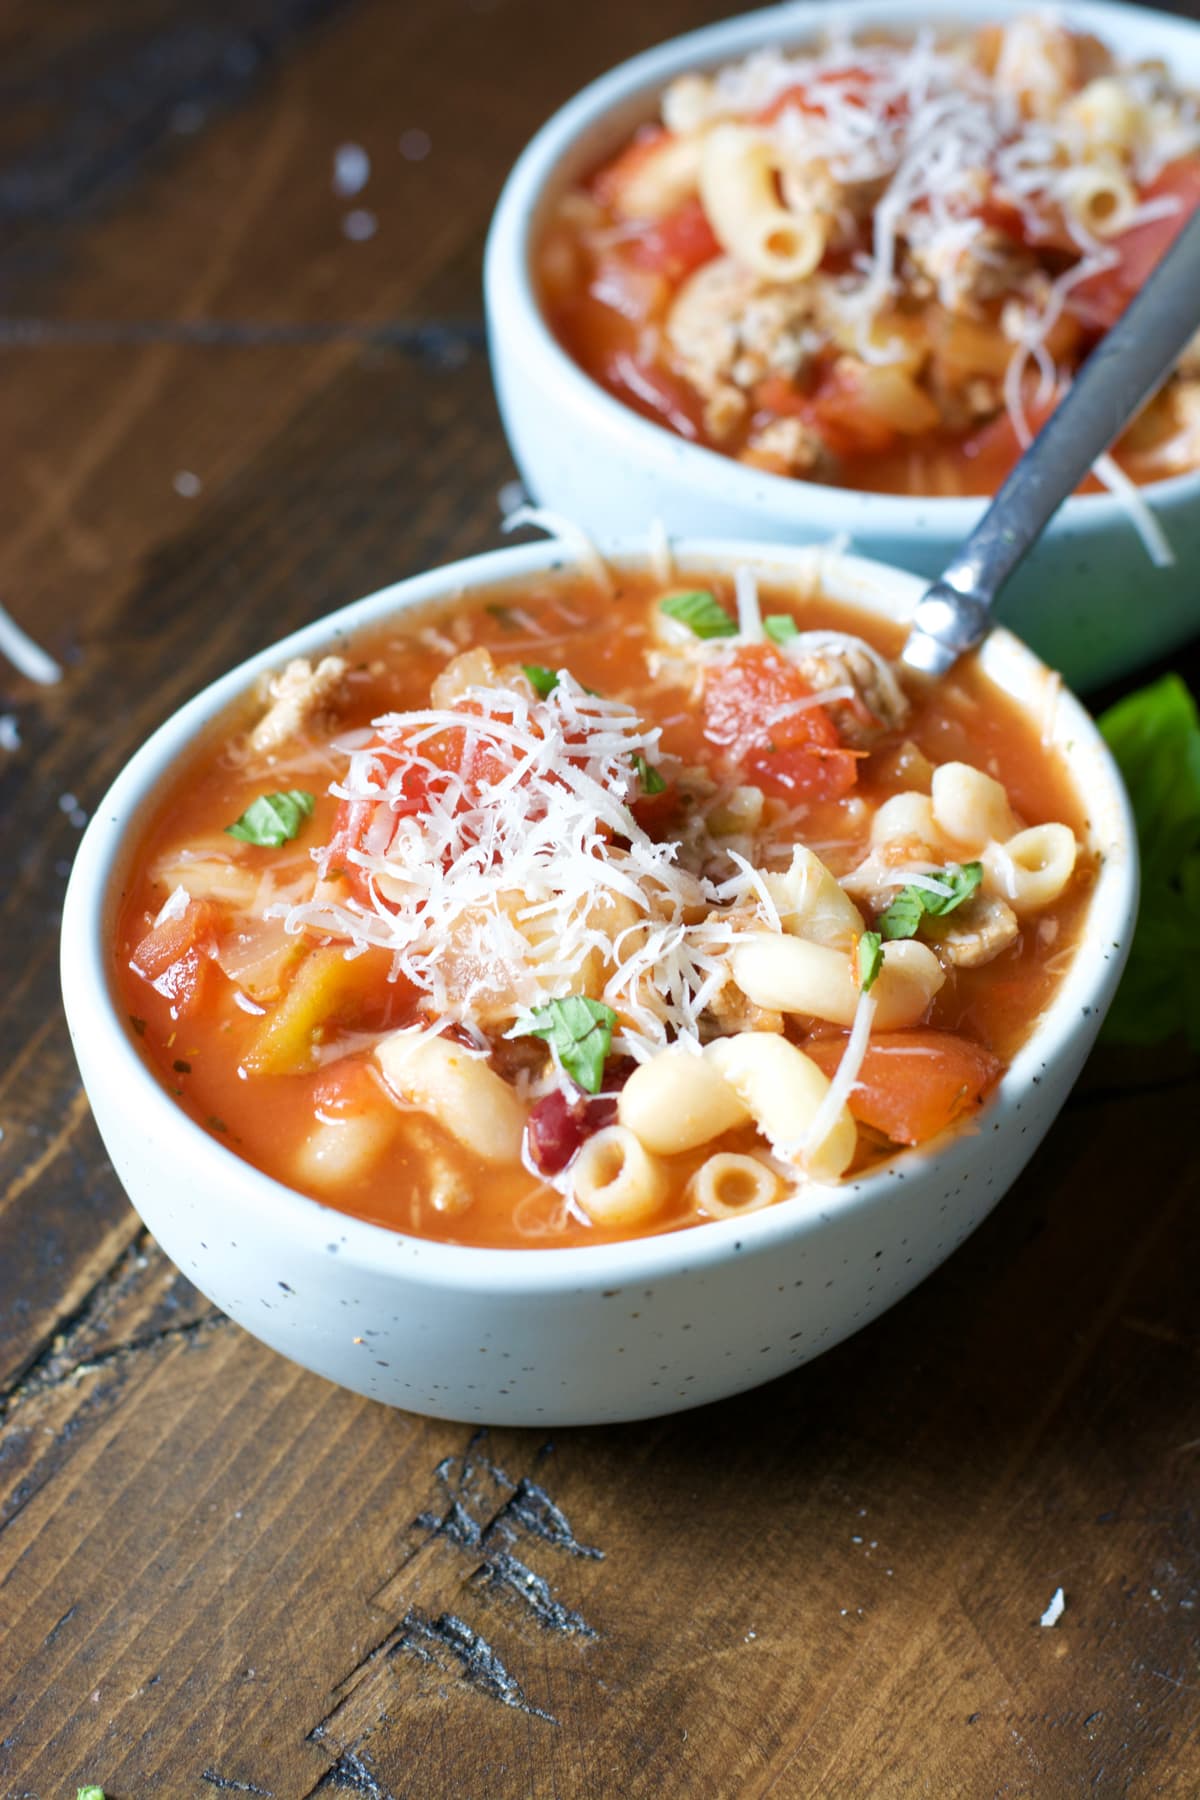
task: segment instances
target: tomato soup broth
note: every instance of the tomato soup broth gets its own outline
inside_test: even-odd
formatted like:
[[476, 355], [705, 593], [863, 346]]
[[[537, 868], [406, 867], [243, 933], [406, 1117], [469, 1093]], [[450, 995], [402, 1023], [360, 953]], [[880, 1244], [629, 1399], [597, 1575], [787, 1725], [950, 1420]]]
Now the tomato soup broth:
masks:
[[[713, 576], [670, 583], [619, 571], [610, 593], [589, 576], [558, 574], [417, 612], [354, 641], [341, 666], [294, 664], [205, 738], [173, 779], [141, 841], [119, 914], [114, 961], [121, 1004], [157, 1079], [197, 1123], [262, 1171], [342, 1211], [409, 1233], [480, 1246], [569, 1246], [667, 1231], [783, 1198], [809, 1179], [842, 1179], [974, 1112], [1047, 1004], [1076, 941], [1092, 877], [1079, 798], [1033, 726], [968, 657], [937, 686], [895, 676], [899, 629], [810, 593]], [[519, 873], [521, 906], [504, 889], [487, 836], [489, 804], [524, 807], [522, 832], [604, 777], [612, 791], [580, 828], [583, 876], [554, 845]], [[771, 990], [770, 958], [789, 941], [851, 989], [816, 1013]], [[674, 1102], [646, 1097], [654, 1068], [712, 1083], [725, 1125], [673, 1134]], [[807, 1081], [808, 1137], [781, 1126], [750, 1050]], [[419, 868], [430, 899], [411, 901], [411, 855], [438, 804], [447, 847]], [[450, 1097], [388, 1045], [425, 1057], [437, 1024], [438, 1079], [475, 1083]], [[483, 924], [472, 938], [452, 892], [470, 862]], [[1073, 849], [1056, 893], [1023, 893], [1069, 838]], [[445, 944], [409, 951], [435, 904], [448, 909]], [[599, 858], [617, 896], [595, 901], [585, 886]], [[598, 944], [569, 949], [581, 913], [599, 921]], [[651, 915], [623, 892], [633, 874], [656, 896]], [[507, 975], [513, 944], [529, 944], [532, 974]], [[1034, 855], [1019, 849], [1033, 826], [1061, 835]], [[506, 1150], [484, 1141], [494, 1111], [509, 1134]], [[583, 881], [567, 927], [560, 889]], [[954, 821], [962, 803], [1003, 819]], [[895, 998], [903, 971], [920, 991]]]
[[[845, 37], [803, 50], [762, 49], [742, 63], [677, 77], [662, 94], [659, 115], [562, 197], [533, 255], [547, 323], [581, 368], [629, 407], [689, 440], [771, 473], [872, 492], [989, 495], [1200, 203], [1200, 102], [1158, 63], [1122, 61], [1099, 40], [1042, 15], [1017, 15], [969, 34]], [[1200, 339], [1112, 452], [1123, 473], [1141, 484], [1200, 466]], [[1120, 487], [1120, 474], [1102, 461], [1088, 487]]]

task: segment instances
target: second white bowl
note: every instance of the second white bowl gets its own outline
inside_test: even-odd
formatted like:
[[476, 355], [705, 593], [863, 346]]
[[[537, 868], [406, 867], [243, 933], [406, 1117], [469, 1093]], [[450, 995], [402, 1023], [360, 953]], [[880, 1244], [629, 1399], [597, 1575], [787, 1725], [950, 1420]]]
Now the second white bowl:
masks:
[[[732, 61], [766, 45], [801, 46], [829, 27], [826, 0], [799, 0], [708, 27], [652, 49], [611, 71], [578, 94], [539, 131], [517, 162], [501, 195], [486, 250], [485, 291], [493, 372], [505, 430], [526, 486], [539, 503], [565, 513], [600, 537], [627, 532], [629, 520], [658, 516], [672, 533], [738, 536], [776, 543], [814, 543], [844, 533], [858, 552], [932, 578], [939, 574], [984, 509], [979, 499], [888, 496], [831, 487], [757, 471], [678, 437], [627, 408], [586, 375], [554, 338], [541, 313], [531, 274], [531, 255], [557, 198], [655, 114], [661, 89], [678, 73]], [[1200, 594], [1193, 572], [1200, 557], [1200, 472], [1171, 478], [1144, 490], [1176, 554], [1173, 568], [1154, 568], [1126, 510], [1108, 495], [1082, 495], [1067, 501], [1003, 598], [1000, 617], [1076, 687], [1086, 690], [1160, 656], [1200, 629]], [[1063, 9], [1064, 23], [1094, 33], [1130, 57], [1161, 57], [1180, 78], [1200, 89], [1200, 24], [1141, 8], [1082, 0]], [[991, 0], [851, 0], [838, 8], [839, 25], [908, 31], [931, 21], [967, 26], [989, 20], [1005, 9]]]

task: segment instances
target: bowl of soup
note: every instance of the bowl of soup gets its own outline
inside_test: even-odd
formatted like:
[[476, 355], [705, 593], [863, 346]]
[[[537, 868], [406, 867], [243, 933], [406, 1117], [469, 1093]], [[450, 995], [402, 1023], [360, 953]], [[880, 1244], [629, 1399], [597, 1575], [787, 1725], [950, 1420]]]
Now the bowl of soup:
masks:
[[[484, 272], [498, 402], [516, 461], [533, 498], [604, 534], [650, 512], [674, 533], [724, 532], [771, 541], [814, 542], [841, 533], [855, 550], [933, 578], [944, 568], [1027, 441], [1200, 200], [1200, 27], [1133, 6], [1077, 4], [1050, 18], [954, 0], [916, 9], [902, 0], [856, 0], [836, 12], [805, 0], [708, 27], [647, 52], [592, 83], [540, 129], [511, 172], [494, 218]], [[1168, 650], [1200, 628], [1192, 566], [1200, 548], [1200, 345], [1193, 344], [1164, 388], [1059, 513], [1001, 600], [1002, 618], [1078, 688], [1096, 685]]]
[[1137, 853], [1121, 780], [1085, 711], [1026, 647], [1002, 629], [937, 684], [906, 673], [895, 658], [921, 582], [852, 556], [717, 542], [596, 549], [552, 540], [499, 551], [398, 584], [302, 630], [193, 698], [138, 752], [94, 813], [72, 872], [63, 919], [62, 982], [71, 1033], [98, 1127], [132, 1202], [182, 1271], [255, 1336], [333, 1381], [391, 1404], [450, 1418], [521, 1424], [603, 1422], [693, 1407], [784, 1373], [838, 1341], [908, 1292], [976, 1226], [1020, 1171], [1067, 1095], [1115, 990], [1133, 922]]

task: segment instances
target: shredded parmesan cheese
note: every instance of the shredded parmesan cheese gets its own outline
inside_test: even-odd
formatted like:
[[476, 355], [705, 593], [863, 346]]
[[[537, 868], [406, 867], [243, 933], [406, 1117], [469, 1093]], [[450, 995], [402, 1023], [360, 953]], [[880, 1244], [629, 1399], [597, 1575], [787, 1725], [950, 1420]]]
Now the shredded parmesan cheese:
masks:
[[828, 1137], [858, 1080], [868, 1047], [877, 1004], [874, 994], [868, 991], [860, 993], [849, 1038], [837, 1069], [811, 1123], [803, 1144], [803, 1156], [810, 1156], [818, 1150]]

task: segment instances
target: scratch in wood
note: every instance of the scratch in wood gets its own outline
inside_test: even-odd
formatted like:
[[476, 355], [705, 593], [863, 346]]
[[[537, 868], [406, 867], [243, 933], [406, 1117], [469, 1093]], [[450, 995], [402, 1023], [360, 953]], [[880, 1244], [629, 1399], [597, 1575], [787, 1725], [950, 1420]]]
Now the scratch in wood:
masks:
[[[522, 1532], [583, 1559], [603, 1560], [603, 1553], [596, 1547], [579, 1543], [566, 1515], [540, 1485], [524, 1477], [514, 1480], [482, 1451], [488, 1435], [484, 1428], [473, 1435], [461, 1457], [445, 1457], [435, 1468], [435, 1477], [448, 1496], [443, 1512], [423, 1511], [413, 1524], [466, 1550], [482, 1550], [486, 1557], [472, 1577], [520, 1600], [544, 1628], [594, 1639], [598, 1635], [581, 1614], [554, 1599], [548, 1582], [511, 1551]], [[510, 1491], [490, 1517], [481, 1518], [483, 1482]]]
[[521, 1561], [504, 1550], [489, 1556], [475, 1573], [474, 1579], [484, 1581], [499, 1590], [513, 1594], [531, 1610], [541, 1625], [568, 1635], [579, 1635], [594, 1639], [598, 1634], [579, 1613], [552, 1598], [549, 1584]]
[[[365, 1752], [361, 1755], [350, 1749], [344, 1749], [312, 1790], [305, 1796], [305, 1800], [314, 1800], [317, 1795], [335, 1790], [354, 1793], [365, 1796], [365, 1800], [394, 1800], [393, 1796], [385, 1789], [365, 1761]], [[309, 1734], [310, 1740], [321, 1742], [325, 1735], [324, 1727], [318, 1726]]]
[[60, 1338], [45, 1351], [15, 1388], [0, 1397], [0, 1425], [28, 1400], [79, 1381], [103, 1369], [116, 1365], [120, 1366], [147, 1351], [152, 1351], [168, 1343], [194, 1341], [229, 1322], [223, 1313], [214, 1310], [199, 1319], [164, 1328], [143, 1338], [116, 1345], [78, 1363], [60, 1366], [62, 1357], [70, 1351]]
[[63, 1626], [67, 1624], [78, 1610], [78, 1602], [71, 1605], [65, 1613], [54, 1624], [43, 1640], [44, 1647], [50, 1646], [56, 1639]]
[[212, 1769], [206, 1769], [201, 1772], [201, 1780], [222, 1791], [240, 1792], [263, 1797], [267, 1800], [273, 1800], [273, 1792], [262, 1788], [256, 1784], [222, 1776]]
[[494, 1522], [510, 1521], [520, 1528], [573, 1555], [585, 1559], [604, 1560], [604, 1552], [596, 1547], [579, 1543], [566, 1516], [540, 1485], [523, 1478], [518, 1483], [515, 1491]]
[[509, 1672], [488, 1641], [455, 1615], [446, 1613], [431, 1621], [414, 1609], [404, 1617], [392, 1654], [403, 1652], [446, 1666], [438, 1651], [447, 1652], [458, 1664], [466, 1684], [513, 1708], [557, 1726], [558, 1719], [527, 1700], [520, 1683]]

